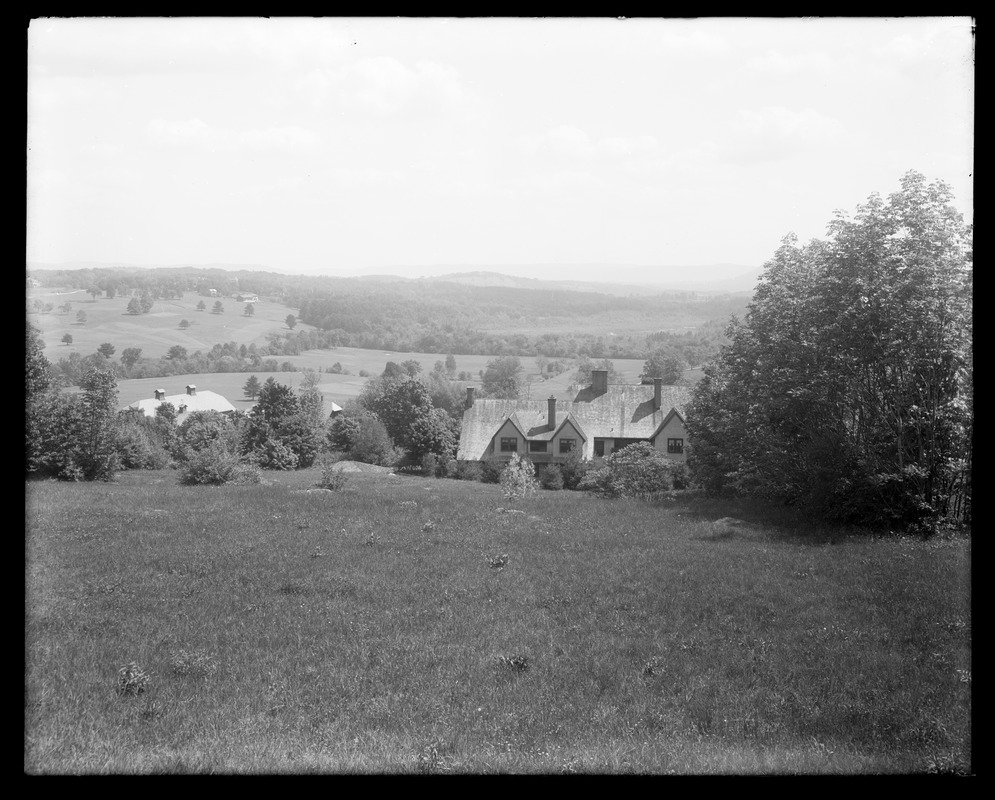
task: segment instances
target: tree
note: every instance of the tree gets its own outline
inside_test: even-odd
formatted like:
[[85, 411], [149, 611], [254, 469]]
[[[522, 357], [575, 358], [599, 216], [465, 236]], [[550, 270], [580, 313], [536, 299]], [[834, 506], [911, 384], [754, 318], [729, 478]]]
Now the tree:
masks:
[[116, 350], [116, 348], [110, 343], [105, 342], [98, 347], [97, 352], [103, 357], [108, 359], [112, 357]]
[[247, 303], [244, 308], [244, 316], [254, 316], [254, 303]]
[[218, 314], [222, 314], [224, 311], [224, 307], [220, 300], [215, 302], [211, 313]]
[[294, 314], [290, 314], [286, 317], [285, 321], [289, 329], [293, 330], [297, 323], [297, 318]]
[[70, 313], [72, 307], [72, 303], [67, 301], [67, 302], [60, 306], [59, 307], [60, 312], [64, 314]]
[[415, 462], [420, 462], [425, 455], [431, 453], [442, 459], [444, 463], [455, 457], [459, 436], [460, 425], [443, 408], [432, 408], [425, 414], [419, 416], [412, 422], [408, 439], [409, 458]]
[[599, 361], [593, 361], [586, 356], [583, 356], [573, 377], [573, 383], [580, 385], [590, 385], [592, 381], [592, 374], [593, 370], [604, 370], [608, 372], [607, 380], [609, 384], [623, 383], [623, 377], [617, 370], [611, 360], [607, 359], [603, 359]]
[[134, 367], [141, 357], [142, 352], [142, 348], [134, 347], [124, 348], [120, 357], [121, 362], [129, 369]]
[[661, 378], [664, 384], [671, 385], [677, 384], [682, 378], [687, 365], [683, 359], [671, 350], [664, 348], [660, 348], [653, 351], [645, 363], [640, 378], [643, 383], [652, 383], [654, 379]]
[[396, 446], [407, 449], [412, 445], [412, 427], [417, 420], [431, 411], [432, 407], [431, 399], [427, 386], [421, 381], [415, 378], [381, 378], [367, 382], [357, 401], [362, 407], [378, 416], [385, 426], [390, 437]]
[[95, 286], [91, 286], [85, 291], [93, 297], [91, 302], [95, 302], [96, 298], [100, 295], [101, 291], [99, 287]]
[[261, 383], [256, 375], [251, 375], [243, 386], [244, 395], [253, 401], [256, 398], [261, 388]]
[[142, 308], [139, 299], [136, 297], [132, 297], [129, 301], [128, 305], [126, 310], [129, 315], [140, 315], [142, 312]]
[[447, 355], [445, 362], [445, 369], [450, 378], [455, 377], [457, 370], [457, 365], [455, 357], [452, 353]]
[[523, 368], [518, 357], [514, 356], [502, 356], [488, 362], [482, 376], [482, 392], [489, 396], [504, 399], [514, 399], [518, 397], [521, 389]]
[[85, 311], [81, 310], [76, 314], [77, 323], [81, 325], [85, 324], [87, 320], [87, 316]]
[[201, 300], [197, 303], [196, 309], [199, 311], [203, 311], [206, 310], [206, 305], [205, 301]]
[[191, 323], [186, 319], [182, 319], [179, 323], [179, 328], [182, 329], [186, 330], [185, 329], [189, 328]]
[[173, 345], [168, 349], [166, 357], [171, 360], [181, 360], [187, 358], [187, 349], [179, 345]]
[[952, 205], [950, 191], [942, 181], [927, 185], [923, 176], [910, 171], [887, 201], [873, 194], [852, 219], [840, 212], [829, 226], [829, 240], [801, 246], [789, 234], [766, 267], [745, 319], [729, 326], [730, 341], [696, 389], [688, 414], [689, 465], [697, 479], [713, 490], [728, 489], [802, 505], [824, 516], [888, 528], [932, 527], [945, 515], [969, 516], [973, 391], [972, 320], [973, 232]]
[[71, 345], [73, 341], [73, 336], [69, 333], [65, 333], [61, 339], [66, 345]]

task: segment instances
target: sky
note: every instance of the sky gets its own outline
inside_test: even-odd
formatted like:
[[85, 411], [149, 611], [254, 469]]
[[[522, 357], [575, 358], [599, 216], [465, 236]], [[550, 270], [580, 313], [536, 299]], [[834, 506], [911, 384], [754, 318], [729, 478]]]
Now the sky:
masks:
[[251, 264], [286, 273], [340, 275], [381, 272], [412, 276], [490, 268], [531, 277], [617, 279], [630, 270], [651, 277], [654, 267], [681, 266], [721, 272], [719, 265], [762, 266], [786, 234], [822, 239], [836, 209], [853, 212], [872, 194], [889, 195], [909, 169], [950, 185], [965, 219], [973, 219], [974, 41], [970, 17], [613, 19], [609, 18], [121, 18], [34, 18], [27, 29], [27, 262], [149, 265]]

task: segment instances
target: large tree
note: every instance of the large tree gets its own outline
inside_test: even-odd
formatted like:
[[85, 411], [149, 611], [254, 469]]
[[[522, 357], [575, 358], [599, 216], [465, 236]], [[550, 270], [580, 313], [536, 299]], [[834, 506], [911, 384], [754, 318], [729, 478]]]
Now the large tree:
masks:
[[523, 381], [523, 368], [519, 358], [515, 356], [502, 356], [488, 362], [482, 376], [482, 392], [488, 396], [503, 399], [514, 399], [519, 397]]
[[730, 343], [698, 386], [688, 414], [689, 465], [704, 484], [798, 503], [825, 514], [862, 523], [899, 527], [933, 525], [941, 516], [969, 514], [973, 394], [972, 363], [972, 230], [953, 206], [950, 191], [942, 182], [927, 184], [923, 176], [910, 171], [887, 201], [873, 194], [852, 218], [839, 213], [829, 226], [829, 239], [802, 245], [788, 235], [765, 269], [745, 318], [729, 326]]

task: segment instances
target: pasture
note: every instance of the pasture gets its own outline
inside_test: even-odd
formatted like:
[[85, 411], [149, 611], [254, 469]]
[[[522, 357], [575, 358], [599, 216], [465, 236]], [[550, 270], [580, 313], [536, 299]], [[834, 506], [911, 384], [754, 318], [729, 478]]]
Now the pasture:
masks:
[[[187, 291], [181, 299], [159, 299], [148, 314], [131, 315], [126, 312], [131, 296], [118, 295], [111, 299], [101, 296], [94, 299], [83, 290], [69, 291], [30, 289], [27, 294], [28, 309], [37, 300], [54, 305], [56, 310], [49, 314], [28, 313], [28, 321], [41, 331], [47, 357], [53, 361], [75, 350], [83, 355], [92, 354], [104, 341], [115, 345], [117, 357], [127, 347], [141, 347], [143, 357], [155, 359], [165, 355], [171, 346], [180, 345], [192, 353], [198, 350], [209, 351], [214, 345], [233, 341], [239, 344], [267, 344], [266, 334], [275, 331], [288, 331], [285, 318], [294, 311], [281, 304], [263, 301], [256, 303], [253, 317], [244, 316], [244, 305], [231, 298], [209, 298]], [[224, 306], [224, 313], [214, 314], [212, 310], [216, 299]], [[66, 302], [72, 303], [69, 313], [62, 313], [57, 309]], [[62, 339], [67, 332], [74, 339], [71, 345], [63, 344]], [[76, 322], [79, 310], [86, 313], [86, 323]], [[178, 326], [183, 319], [189, 320], [190, 327], [184, 330]], [[202, 300], [207, 310], [196, 310]], [[308, 329], [305, 325], [298, 323], [298, 329]]]
[[[963, 773], [971, 771], [971, 669], [970, 540], [851, 537], [846, 530], [804, 528], [784, 511], [677, 497], [652, 502], [603, 500], [571, 492], [543, 492], [533, 499], [507, 500], [497, 486], [417, 477], [351, 475], [338, 491], [311, 491], [319, 472], [268, 473], [260, 486], [182, 487], [170, 471], [121, 473], [113, 483], [28, 483], [26, 508], [25, 771], [30, 774], [155, 773], [475, 773], [810, 774]], [[728, 514], [755, 523], [733, 533], [713, 524]]]

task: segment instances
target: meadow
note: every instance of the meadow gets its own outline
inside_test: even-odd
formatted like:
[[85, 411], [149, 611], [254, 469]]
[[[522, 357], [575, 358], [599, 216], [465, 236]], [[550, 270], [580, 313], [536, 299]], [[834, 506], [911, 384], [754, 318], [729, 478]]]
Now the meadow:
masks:
[[[498, 486], [409, 476], [350, 475], [336, 491], [315, 490], [320, 472], [268, 473], [258, 486], [183, 487], [166, 471], [121, 473], [113, 483], [27, 483], [26, 492], [25, 772], [32, 774], [152, 773], [377, 773], [902, 774], [971, 772], [971, 623], [969, 538], [881, 538], [801, 524], [785, 510], [677, 495], [651, 501], [607, 500], [562, 490], [509, 501]], [[726, 515], [744, 518], [752, 525], [730, 531], [714, 523]]]

